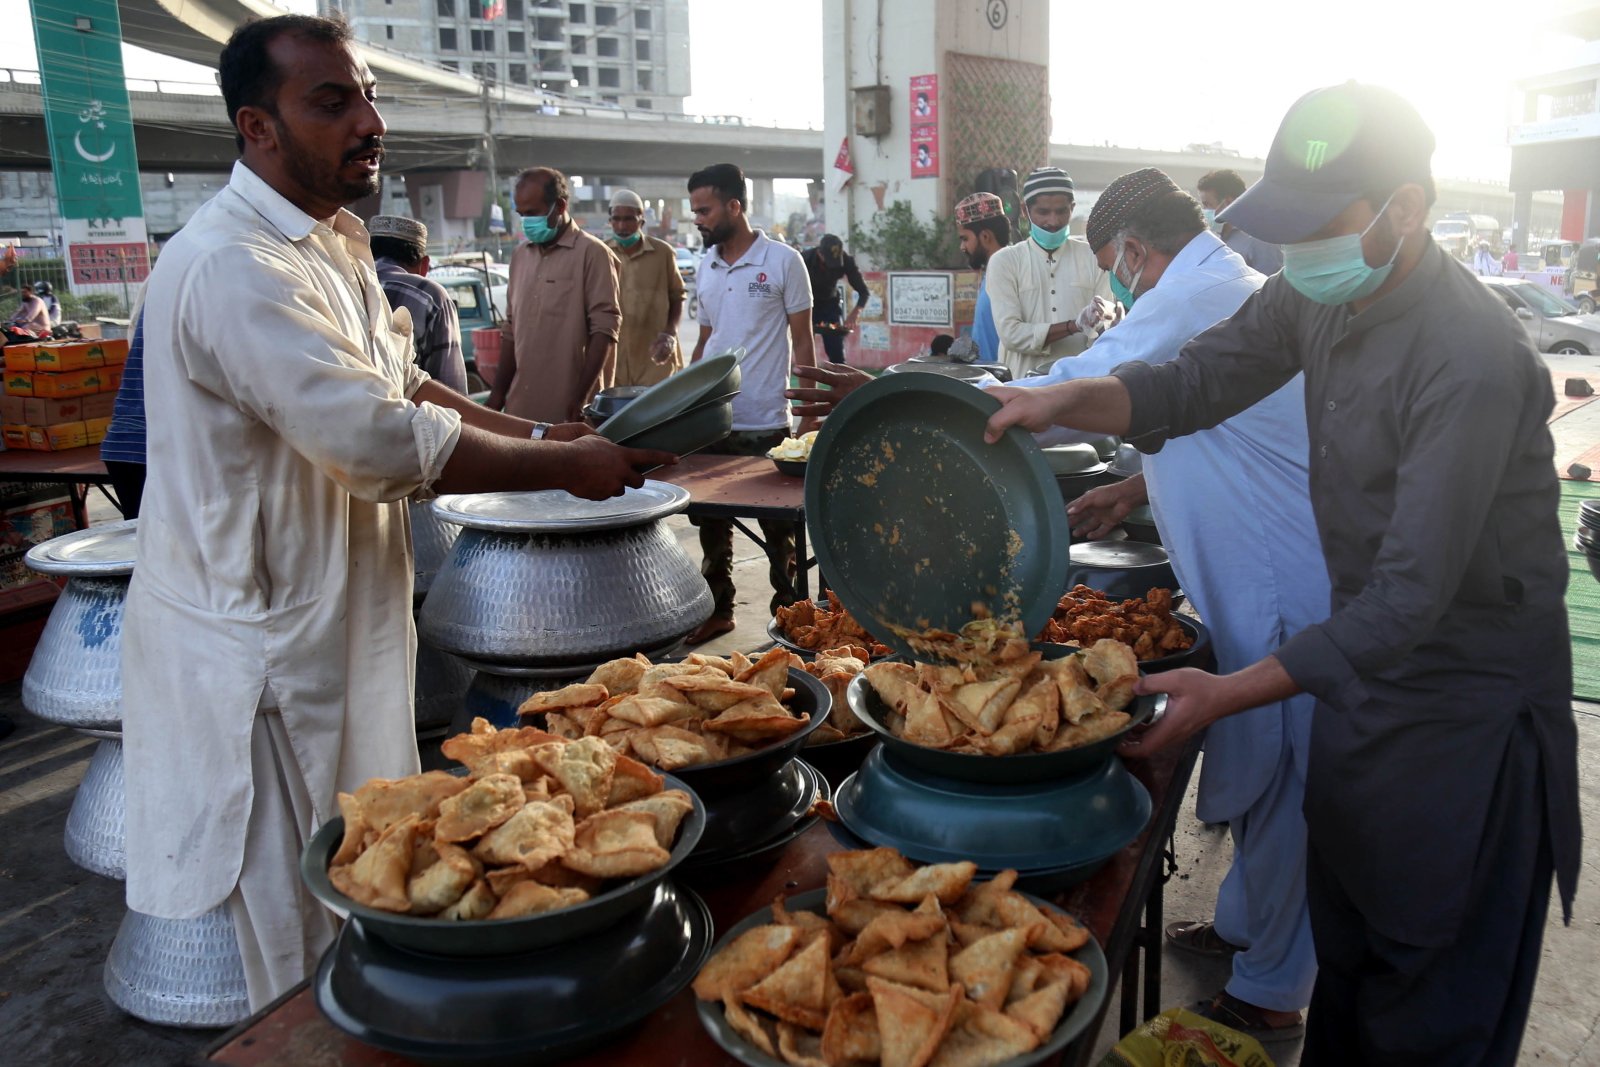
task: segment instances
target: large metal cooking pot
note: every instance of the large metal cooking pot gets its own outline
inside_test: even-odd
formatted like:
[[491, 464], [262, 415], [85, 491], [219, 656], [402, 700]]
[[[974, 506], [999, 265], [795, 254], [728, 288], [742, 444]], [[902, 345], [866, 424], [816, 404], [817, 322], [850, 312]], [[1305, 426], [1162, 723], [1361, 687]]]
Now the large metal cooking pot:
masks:
[[68, 579], [41, 635], [22, 683], [23, 706], [40, 718], [67, 727], [119, 730], [121, 715], [120, 640], [125, 598], [134, 566], [137, 520], [128, 520], [71, 533], [34, 546], [26, 555], [26, 564], [37, 572]]
[[708, 585], [662, 520], [688, 507], [689, 492], [667, 483], [647, 481], [643, 487], [606, 501], [585, 501], [560, 491], [442, 497], [433, 504], [442, 519], [464, 527], [448, 559], [437, 576], [420, 613], [420, 633], [440, 649], [478, 661], [536, 667], [579, 666], [675, 642], [710, 616], [714, 604]]
[[435, 513], [430, 502], [410, 501], [409, 506], [414, 558], [414, 602], [420, 604], [431, 585], [436, 574], [447, 558], [460, 530], [458, 526], [443, 521]]
[[419, 635], [417, 646], [414, 692], [415, 726], [420, 733], [448, 725], [461, 707], [472, 679], [473, 670], [458, 658], [441, 651]]
[[243, 966], [232, 921], [226, 903], [197, 918], [182, 920], [160, 919], [132, 911], [126, 912], [104, 967], [104, 987], [111, 1000], [127, 1013], [151, 1023], [184, 1027], [222, 1027], [235, 1024], [250, 1015]]

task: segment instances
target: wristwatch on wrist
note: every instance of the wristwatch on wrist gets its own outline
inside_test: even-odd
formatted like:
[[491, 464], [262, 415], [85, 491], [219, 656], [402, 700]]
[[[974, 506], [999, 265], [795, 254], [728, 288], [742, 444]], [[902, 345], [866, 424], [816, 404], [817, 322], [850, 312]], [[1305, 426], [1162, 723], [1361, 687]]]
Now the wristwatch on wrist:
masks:
[[534, 440], [544, 440], [552, 426], [552, 424], [544, 422], [535, 422], [530, 436]]

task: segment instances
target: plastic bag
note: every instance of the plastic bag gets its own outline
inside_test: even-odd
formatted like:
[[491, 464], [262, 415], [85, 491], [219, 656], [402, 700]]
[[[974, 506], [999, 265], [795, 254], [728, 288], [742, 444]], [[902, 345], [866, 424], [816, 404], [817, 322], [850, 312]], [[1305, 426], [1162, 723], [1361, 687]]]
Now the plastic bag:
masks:
[[1099, 1067], [1274, 1067], [1274, 1062], [1256, 1040], [1214, 1021], [1205, 1019], [1185, 1009], [1173, 1008], [1162, 1013], [1123, 1037], [1101, 1062]]

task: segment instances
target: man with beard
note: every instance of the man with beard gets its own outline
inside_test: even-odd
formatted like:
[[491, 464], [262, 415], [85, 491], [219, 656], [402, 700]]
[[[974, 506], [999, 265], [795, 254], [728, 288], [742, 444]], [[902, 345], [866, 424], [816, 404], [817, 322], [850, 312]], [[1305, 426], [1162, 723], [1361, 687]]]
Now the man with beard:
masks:
[[477, 407], [415, 367], [408, 311], [391, 311], [375, 273], [365, 227], [342, 206], [377, 192], [385, 126], [374, 105], [375, 85], [342, 21], [293, 15], [245, 24], [220, 54], [220, 84], [241, 152], [228, 183], [167, 245], [148, 282], [142, 315], [149, 465], [139, 527], [139, 566], [127, 596], [123, 650], [128, 907], [160, 918], [191, 919], [225, 906], [236, 930], [251, 1008], [258, 1009], [305, 977], [335, 933], [336, 921], [300, 885], [297, 862], [313, 829], [337, 815], [336, 793], [419, 770], [411, 699], [415, 654], [407, 497], [422, 491], [469, 492], [556, 488], [599, 500], [643, 483], [637, 469], [673, 457], [621, 448], [572, 426], [542, 427]]
[[1018, 380], [1035, 368], [1048, 367], [1061, 357], [1080, 354], [1092, 340], [1078, 319], [1081, 310], [1091, 308], [1097, 295], [1108, 301], [1112, 295], [1108, 279], [1083, 240], [1067, 235], [1075, 200], [1072, 180], [1057, 167], [1035, 169], [1024, 182], [1023, 199], [1029, 222], [1029, 238], [991, 254], [985, 286], [993, 305], [993, 314], [1002, 348], [1000, 359]]
[[[745, 210], [749, 198], [744, 174], [738, 166], [721, 162], [694, 173], [688, 181], [691, 210], [707, 251], [696, 274], [700, 304], [700, 332], [691, 362], [738, 347], [744, 348], [741, 391], [734, 401], [732, 432], [707, 453], [760, 456], [788, 435], [790, 425], [784, 394], [791, 369], [814, 366], [810, 285], [800, 253], [752, 228]], [[715, 599], [713, 615], [685, 639], [693, 646], [732, 630], [735, 587], [732, 578], [732, 523], [728, 519], [697, 520], [704, 559], [702, 569]], [[771, 609], [793, 603], [794, 523], [760, 519], [770, 563]]]
[[979, 362], [992, 363], [999, 361], [1000, 343], [987, 286], [987, 269], [991, 256], [1010, 244], [1011, 226], [1005, 215], [1003, 201], [993, 193], [977, 192], [966, 197], [956, 205], [955, 214], [961, 251], [966, 257], [971, 268], [980, 272], [980, 286], [975, 306], [972, 336], [980, 351]]
[[598, 390], [610, 385], [615, 372], [615, 351], [620, 328], [621, 275], [619, 262], [604, 242], [579, 228], [568, 213], [569, 185], [566, 175], [548, 167], [531, 167], [520, 173], [514, 186], [514, 201], [527, 241], [512, 254], [505, 321], [502, 327], [501, 361], [487, 406], [524, 418], [549, 421], [578, 420], [585, 406]]

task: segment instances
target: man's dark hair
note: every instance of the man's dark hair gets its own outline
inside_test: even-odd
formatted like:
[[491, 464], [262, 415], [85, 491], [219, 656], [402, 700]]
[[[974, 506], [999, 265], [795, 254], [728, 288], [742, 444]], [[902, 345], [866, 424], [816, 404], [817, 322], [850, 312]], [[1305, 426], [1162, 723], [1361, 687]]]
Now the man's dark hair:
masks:
[[948, 334], [939, 334], [932, 339], [929, 346], [930, 354], [937, 356], [947, 355], [956, 338]]
[[1004, 216], [998, 216], [967, 223], [962, 223], [961, 228], [969, 230], [977, 236], [985, 232], [991, 233], [1000, 247], [1006, 247], [1011, 243], [1012, 229], [1010, 221]]
[[543, 193], [546, 210], [553, 208], [558, 200], [566, 199], [570, 200], [570, 186], [566, 175], [558, 170], [542, 166], [528, 168], [520, 172], [517, 176], [514, 188], [521, 188], [524, 184], [535, 181], [543, 181]]
[[269, 45], [280, 36], [289, 35], [332, 45], [346, 44], [353, 40], [352, 31], [342, 17], [327, 17], [297, 14], [248, 21], [234, 32], [220, 54], [218, 76], [230, 124], [235, 126], [237, 147], [242, 153], [245, 138], [237, 131], [236, 114], [241, 107], [258, 107], [277, 117], [276, 99], [283, 80], [282, 73], [273, 62], [269, 53]]
[[1166, 255], [1176, 255], [1199, 233], [1206, 228], [1200, 205], [1196, 199], [1180, 189], [1153, 198], [1133, 209], [1119, 233], [1136, 237], [1155, 250]]
[[1218, 169], [1207, 173], [1200, 178], [1197, 184], [1197, 189], [1202, 192], [1209, 192], [1216, 196], [1219, 201], [1235, 199], [1246, 191], [1246, 184], [1240, 175], [1232, 169]]
[[416, 267], [427, 254], [425, 249], [419, 242], [391, 236], [375, 236], [370, 239], [371, 253], [375, 259], [388, 257], [404, 267], [411, 268]]
[[1414, 182], [1422, 187], [1425, 197], [1425, 206], [1431, 208], [1436, 200], [1436, 186], [1431, 173], [1426, 173], [1404, 182], [1384, 188], [1368, 191], [1363, 197], [1371, 206], [1374, 211], [1379, 211], [1399, 187], [1399, 184], [1409, 184]]
[[732, 163], [717, 163], [695, 172], [688, 179], [687, 188], [691, 193], [700, 188], [710, 188], [720, 201], [725, 204], [732, 200], [738, 200], [743, 208], [748, 209], [749, 203], [745, 177], [741, 168]]

